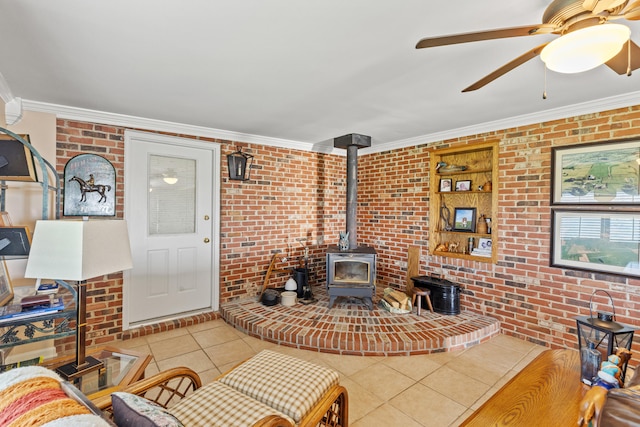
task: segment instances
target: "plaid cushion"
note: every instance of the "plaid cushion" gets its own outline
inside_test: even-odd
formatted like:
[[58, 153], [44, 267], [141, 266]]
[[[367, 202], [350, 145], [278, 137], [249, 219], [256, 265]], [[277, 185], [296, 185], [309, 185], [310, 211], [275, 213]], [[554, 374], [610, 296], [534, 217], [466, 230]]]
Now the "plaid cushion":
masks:
[[287, 416], [260, 402], [251, 399], [238, 391], [219, 382], [215, 381], [201, 388], [191, 395], [184, 399], [168, 410], [171, 414], [180, 420], [185, 426], [194, 427], [202, 426], [211, 427], [251, 426], [261, 419], [269, 415], [278, 415], [288, 420], [293, 424], [292, 420]]
[[218, 380], [225, 384], [273, 408], [286, 414], [295, 420], [296, 424], [312, 409], [328, 390], [339, 382], [339, 377], [338, 373], [328, 368], [324, 367], [286, 355], [267, 350], [263, 351], [240, 365]]

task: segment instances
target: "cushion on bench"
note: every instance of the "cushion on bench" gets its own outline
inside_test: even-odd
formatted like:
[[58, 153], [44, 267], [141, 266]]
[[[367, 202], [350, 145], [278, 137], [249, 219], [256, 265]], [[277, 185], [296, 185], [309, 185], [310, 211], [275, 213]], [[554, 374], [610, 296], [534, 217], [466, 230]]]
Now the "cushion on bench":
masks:
[[202, 426], [213, 427], [246, 426], [250, 426], [265, 417], [271, 415], [278, 415], [293, 422], [289, 417], [262, 403], [253, 399], [230, 387], [217, 381], [204, 386], [168, 410], [174, 416], [180, 420], [185, 426], [194, 427]]
[[235, 368], [218, 380], [244, 394], [282, 412], [294, 420], [296, 424], [309, 412], [328, 391], [332, 387], [340, 382], [338, 373], [328, 368], [324, 367], [286, 355], [267, 350], [263, 351]]

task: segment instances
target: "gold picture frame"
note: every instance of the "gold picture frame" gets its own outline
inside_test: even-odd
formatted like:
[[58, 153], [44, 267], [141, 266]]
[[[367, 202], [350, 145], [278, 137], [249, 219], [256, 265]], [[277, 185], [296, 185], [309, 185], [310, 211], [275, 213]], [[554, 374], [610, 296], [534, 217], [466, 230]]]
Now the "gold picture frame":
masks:
[[7, 268], [6, 263], [3, 259], [0, 263], [1, 264], [0, 271], [0, 306], [3, 306], [13, 299], [14, 295], [13, 289], [9, 274]]

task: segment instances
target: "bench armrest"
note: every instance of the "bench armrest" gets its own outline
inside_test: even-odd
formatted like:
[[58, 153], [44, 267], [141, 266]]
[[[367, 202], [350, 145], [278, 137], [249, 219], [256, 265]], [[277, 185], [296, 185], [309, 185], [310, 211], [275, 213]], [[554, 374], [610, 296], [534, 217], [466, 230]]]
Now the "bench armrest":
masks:
[[202, 386], [201, 380], [196, 372], [186, 367], [179, 367], [166, 370], [145, 379], [140, 380], [127, 386], [117, 387], [109, 390], [109, 394], [94, 398], [93, 402], [98, 408], [104, 412], [111, 413], [111, 398], [110, 394], [114, 392], [124, 392], [134, 394], [145, 398], [156, 403], [164, 408], [167, 408], [173, 405]]

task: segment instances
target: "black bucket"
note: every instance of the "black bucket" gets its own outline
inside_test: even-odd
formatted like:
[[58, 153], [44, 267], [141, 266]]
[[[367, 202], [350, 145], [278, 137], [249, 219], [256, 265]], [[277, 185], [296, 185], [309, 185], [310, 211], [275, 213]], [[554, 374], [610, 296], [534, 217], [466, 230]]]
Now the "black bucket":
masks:
[[293, 277], [297, 284], [297, 298], [304, 298], [304, 290], [308, 283], [308, 268], [295, 268], [293, 272]]
[[447, 315], [455, 315], [460, 314], [460, 304], [459, 295], [461, 292], [461, 286], [445, 279], [428, 276], [412, 277], [415, 287], [430, 289], [430, 297], [434, 312]]

